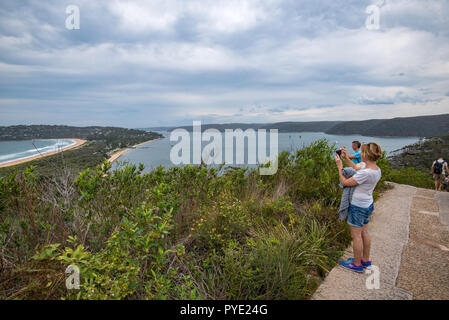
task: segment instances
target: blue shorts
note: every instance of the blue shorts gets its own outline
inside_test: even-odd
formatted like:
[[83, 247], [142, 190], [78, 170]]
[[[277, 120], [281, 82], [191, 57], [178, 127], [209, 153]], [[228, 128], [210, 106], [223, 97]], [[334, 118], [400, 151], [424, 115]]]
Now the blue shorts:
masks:
[[370, 216], [374, 209], [374, 205], [372, 204], [367, 208], [363, 208], [350, 204], [348, 211], [348, 219], [347, 221], [350, 226], [357, 227], [362, 227], [367, 224], [368, 224], [370, 220]]

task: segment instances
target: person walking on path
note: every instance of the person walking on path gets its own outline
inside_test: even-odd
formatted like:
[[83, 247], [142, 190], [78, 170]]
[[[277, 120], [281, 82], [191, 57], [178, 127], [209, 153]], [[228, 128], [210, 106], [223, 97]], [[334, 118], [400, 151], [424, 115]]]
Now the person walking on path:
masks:
[[348, 212], [348, 218], [347, 222], [350, 227], [351, 235], [353, 242], [353, 247], [354, 257], [347, 260], [338, 262], [343, 267], [358, 272], [362, 273], [365, 267], [371, 266], [370, 256], [371, 240], [368, 231], [367, 226], [370, 220], [370, 216], [374, 209], [373, 197], [372, 193], [381, 177], [381, 171], [375, 162], [382, 157], [382, 148], [376, 143], [363, 144], [361, 150], [361, 159], [367, 165], [362, 169], [358, 170], [352, 177], [346, 178], [343, 173], [343, 164], [339, 155], [335, 155], [335, 160], [339, 173], [341, 184], [346, 187], [355, 187], [349, 207]]
[[[442, 186], [445, 180], [446, 174], [447, 173], [449, 173], [449, 170], [447, 162], [442, 158], [444, 157], [440, 157], [440, 158], [434, 161], [431, 168], [431, 174], [433, 174], [433, 177], [435, 185], [435, 191], [439, 190], [440, 191], [442, 190]], [[438, 186], [439, 183], [439, 188]]]

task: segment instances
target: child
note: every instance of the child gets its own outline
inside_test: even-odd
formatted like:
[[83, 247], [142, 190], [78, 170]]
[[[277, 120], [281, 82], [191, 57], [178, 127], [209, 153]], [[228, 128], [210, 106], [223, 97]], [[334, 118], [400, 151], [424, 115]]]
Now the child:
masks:
[[442, 190], [446, 189], [444, 190], [449, 191], [449, 177], [445, 177], [443, 183]]
[[352, 142], [352, 148], [354, 151], [355, 152], [351, 155], [349, 155], [349, 159], [351, 159], [353, 163], [357, 165], [358, 164], [362, 162], [360, 150], [361, 144], [358, 140]]

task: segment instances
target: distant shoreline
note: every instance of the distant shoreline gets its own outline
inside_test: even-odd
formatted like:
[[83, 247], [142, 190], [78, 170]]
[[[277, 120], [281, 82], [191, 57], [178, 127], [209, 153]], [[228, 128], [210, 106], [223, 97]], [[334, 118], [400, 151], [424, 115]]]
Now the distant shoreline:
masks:
[[[382, 138], [393, 137], [391, 138], [428, 137], [441, 136], [449, 133], [449, 113], [443, 114], [429, 115], [409, 117], [399, 117], [382, 119], [348, 120], [302, 121], [268, 122], [264, 123], [241, 123], [237, 122], [225, 123], [205, 123], [200, 125], [202, 130], [212, 129], [216, 129], [222, 132], [228, 129], [243, 129], [241, 130], [252, 129], [256, 130], [261, 129], [269, 130], [277, 128], [279, 133], [291, 133], [322, 132], [331, 135], [358, 135]], [[191, 125], [185, 125], [161, 127], [151, 127], [145, 128], [145, 130], [158, 131], [171, 131], [175, 129], [184, 129], [189, 132], [193, 132], [193, 124]]]
[[150, 140], [134, 145], [135, 146], [125, 148], [113, 153], [108, 159], [108, 162], [112, 163], [116, 161], [121, 157], [130, 151], [133, 150], [142, 145], [152, 142], [162, 139], [163, 138], [159, 138]]
[[[73, 144], [55, 151], [45, 153], [19, 159], [10, 161], [0, 164], [0, 168], [8, 167], [28, 162], [34, 160], [42, 158], [59, 153], [61, 152], [70, 150], [78, 147], [84, 144], [87, 140], [84, 140], [76, 138], [64, 138], [64, 140], [72, 140], [76, 142]], [[62, 140], [60, 139], [33, 139], [36, 140]]]
[[[329, 133], [323, 130], [321, 131], [313, 131], [309, 130], [299, 131], [289, 131], [279, 130], [278, 133], [291, 134], [296, 134], [303, 133], [305, 134], [310, 133], [315, 134], [320, 133], [329, 135], [340, 136], [357, 136], [377, 138], [390, 138], [394, 139], [403, 138], [408, 138], [425, 139], [430, 137], [423, 136], [403, 135], [370, 135], [359, 133]], [[172, 127], [174, 128], [167, 127], [168, 133], [170, 130], [181, 129], [187, 130], [188, 133], [193, 133], [192, 127]], [[239, 128], [228, 128], [232, 130], [241, 129], [243, 130], [252, 129], [256, 130], [263, 129], [267, 130], [268, 133], [270, 129], [277, 129], [275, 128], [270, 128], [268, 129], [255, 127], [253, 128], [249, 128], [245, 127]], [[210, 125], [203, 125], [202, 129], [202, 133], [208, 129], [216, 129]], [[155, 132], [166, 132], [163, 130], [157, 130], [153, 128], [147, 128], [148, 130], [152, 130]], [[219, 128], [217, 129], [220, 133], [225, 134], [225, 128]]]

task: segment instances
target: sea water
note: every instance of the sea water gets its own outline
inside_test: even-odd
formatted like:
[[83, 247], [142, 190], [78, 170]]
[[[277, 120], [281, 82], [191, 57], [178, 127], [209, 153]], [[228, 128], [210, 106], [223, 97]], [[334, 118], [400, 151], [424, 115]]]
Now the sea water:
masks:
[[76, 141], [69, 139], [48, 139], [44, 140], [36, 140], [14, 141], [0, 141], [0, 164], [8, 163], [9, 162], [28, 158], [44, 154], [51, 152], [57, 151], [75, 144]]

